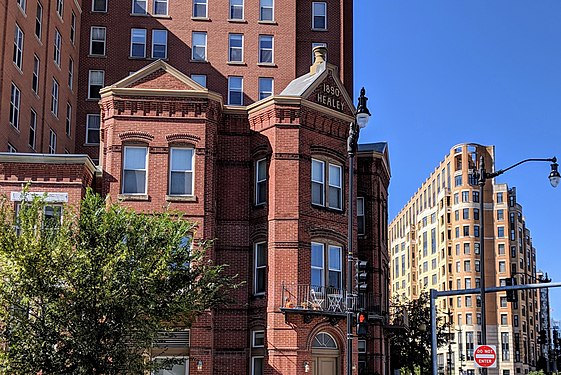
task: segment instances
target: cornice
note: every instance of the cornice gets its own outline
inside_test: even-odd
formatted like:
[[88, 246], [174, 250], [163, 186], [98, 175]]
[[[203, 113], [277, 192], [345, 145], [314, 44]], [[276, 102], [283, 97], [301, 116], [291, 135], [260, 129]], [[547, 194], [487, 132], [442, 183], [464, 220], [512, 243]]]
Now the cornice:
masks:
[[0, 163], [38, 164], [61, 164], [65, 165], [80, 164], [84, 165], [92, 174], [97, 170], [91, 159], [88, 155], [78, 154], [47, 154], [25, 153], [0, 153]]

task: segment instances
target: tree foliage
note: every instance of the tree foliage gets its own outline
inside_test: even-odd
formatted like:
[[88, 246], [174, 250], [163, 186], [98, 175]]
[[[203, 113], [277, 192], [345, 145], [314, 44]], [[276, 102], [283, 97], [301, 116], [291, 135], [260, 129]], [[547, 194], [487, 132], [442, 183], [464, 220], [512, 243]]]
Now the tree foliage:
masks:
[[147, 354], [158, 333], [177, 327], [189, 327], [198, 314], [226, 303], [227, 289], [234, 285], [233, 278], [224, 275], [224, 266], [213, 265], [204, 254], [210, 244], [206, 242], [193, 246], [191, 239], [196, 225], [177, 214], [168, 212], [141, 214], [114, 203], [109, 203], [89, 191], [77, 210], [64, 207], [64, 220], [45, 216], [44, 212], [52, 209], [41, 199], [30, 199], [19, 207], [16, 221], [12, 203], [5, 198], [0, 201], [0, 339], [5, 349], [0, 352], [0, 365], [6, 374], [141, 374], [155, 364], [147, 359]]
[[[432, 327], [430, 317], [430, 301], [428, 292], [423, 292], [418, 299], [404, 302], [394, 301], [393, 306], [403, 313], [408, 323], [406, 328], [398, 329], [394, 330], [390, 340], [390, 347], [391, 365], [392, 369], [406, 369], [411, 373], [429, 374], [432, 370], [431, 365], [431, 333]], [[442, 317], [437, 317], [437, 338], [438, 346], [442, 346], [446, 343], [447, 335], [446, 324]]]

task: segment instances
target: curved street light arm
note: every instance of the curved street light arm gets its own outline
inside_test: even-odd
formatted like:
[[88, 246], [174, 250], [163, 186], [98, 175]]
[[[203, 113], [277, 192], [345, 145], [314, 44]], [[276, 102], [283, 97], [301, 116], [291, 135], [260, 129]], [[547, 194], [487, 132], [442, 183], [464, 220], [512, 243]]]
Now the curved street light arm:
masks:
[[509, 170], [514, 168], [524, 163], [529, 162], [547, 162], [556, 163], [557, 161], [556, 157], [552, 157], [554, 158], [531, 158], [523, 160], [508, 167], [494, 172], [485, 172], [485, 178], [493, 178], [498, 176]]

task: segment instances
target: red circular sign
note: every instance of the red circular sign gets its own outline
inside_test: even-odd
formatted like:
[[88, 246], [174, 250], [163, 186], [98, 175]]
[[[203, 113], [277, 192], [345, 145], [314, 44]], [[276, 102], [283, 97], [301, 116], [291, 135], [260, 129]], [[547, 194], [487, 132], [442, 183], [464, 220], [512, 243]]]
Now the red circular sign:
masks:
[[474, 353], [474, 359], [476, 364], [480, 367], [486, 368], [495, 366], [497, 357], [496, 352], [494, 348], [488, 345], [482, 345], [478, 346]]

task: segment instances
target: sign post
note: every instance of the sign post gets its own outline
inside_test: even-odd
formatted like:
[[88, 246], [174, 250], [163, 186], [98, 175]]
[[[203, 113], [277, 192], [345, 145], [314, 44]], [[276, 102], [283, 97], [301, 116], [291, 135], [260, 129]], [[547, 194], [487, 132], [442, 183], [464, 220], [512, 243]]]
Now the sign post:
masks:
[[474, 356], [475, 366], [479, 368], [497, 368], [497, 362], [496, 345], [478, 345], [474, 352]]

